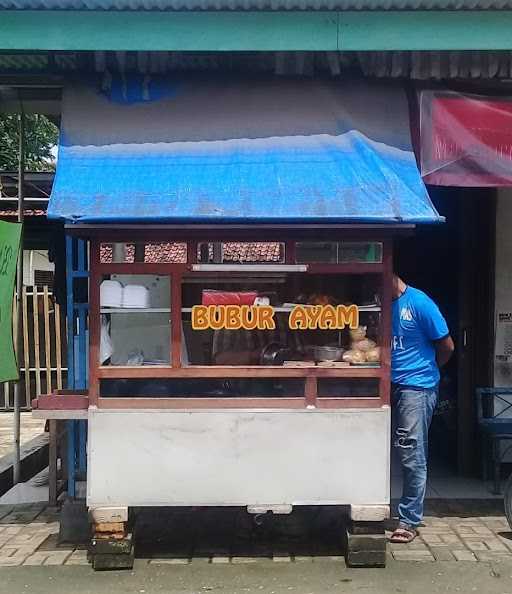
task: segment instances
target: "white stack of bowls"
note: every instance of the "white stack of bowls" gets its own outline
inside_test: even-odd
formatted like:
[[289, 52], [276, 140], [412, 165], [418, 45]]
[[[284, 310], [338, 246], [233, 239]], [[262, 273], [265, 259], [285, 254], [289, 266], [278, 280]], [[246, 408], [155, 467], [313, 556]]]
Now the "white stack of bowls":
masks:
[[122, 303], [122, 308], [141, 308], [139, 309], [149, 308], [149, 291], [146, 286], [138, 285], [126, 285], [123, 290]]
[[123, 286], [119, 281], [113, 280], [104, 280], [100, 286], [100, 307], [142, 309], [150, 307], [149, 300], [149, 291], [147, 287], [140, 285], [129, 285]]
[[119, 281], [111, 280], [104, 280], [100, 286], [100, 303], [101, 307], [107, 307], [118, 308], [122, 307], [123, 297], [123, 286]]

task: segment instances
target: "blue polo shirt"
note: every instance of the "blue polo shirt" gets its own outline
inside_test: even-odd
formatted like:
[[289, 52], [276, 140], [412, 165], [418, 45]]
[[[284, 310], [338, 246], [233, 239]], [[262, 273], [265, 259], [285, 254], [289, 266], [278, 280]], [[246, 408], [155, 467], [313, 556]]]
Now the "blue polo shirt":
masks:
[[392, 302], [391, 378], [393, 383], [414, 387], [425, 388], [432, 388], [439, 383], [440, 375], [436, 360], [436, 354], [434, 342], [449, 335], [449, 330], [446, 322], [437, 305], [424, 292], [408, 286], [403, 294]]

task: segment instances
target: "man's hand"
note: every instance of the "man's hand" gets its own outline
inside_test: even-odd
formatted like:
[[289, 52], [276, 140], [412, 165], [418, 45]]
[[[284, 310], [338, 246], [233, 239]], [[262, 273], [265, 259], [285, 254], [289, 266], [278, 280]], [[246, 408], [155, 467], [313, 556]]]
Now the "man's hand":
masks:
[[450, 335], [435, 342], [436, 358], [437, 364], [439, 368], [443, 367], [450, 359], [455, 349], [454, 343]]

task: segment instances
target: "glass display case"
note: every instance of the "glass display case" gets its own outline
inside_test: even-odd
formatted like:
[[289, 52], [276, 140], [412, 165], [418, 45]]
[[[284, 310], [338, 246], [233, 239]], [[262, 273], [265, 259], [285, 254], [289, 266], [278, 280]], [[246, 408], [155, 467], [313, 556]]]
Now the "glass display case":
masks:
[[176, 238], [160, 230], [157, 237], [136, 233], [127, 241], [110, 238], [107, 230], [91, 240], [90, 333], [90, 402], [101, 408], [254, 407], [305, 408], [378, 407], [389, 402], [389, 366], [391, 282], [391, 242], [375, 232], [350, 230], [307, 238], [291, 233], [275, 233], [267, 240], [225, 231], [222, 236], [205, 238], [192, 230]]

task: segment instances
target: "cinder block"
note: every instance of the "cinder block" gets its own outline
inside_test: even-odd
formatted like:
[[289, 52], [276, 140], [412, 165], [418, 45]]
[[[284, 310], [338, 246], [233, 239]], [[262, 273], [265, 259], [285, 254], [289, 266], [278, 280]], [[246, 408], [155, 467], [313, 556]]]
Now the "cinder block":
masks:
[[123, 522], [128, 522], [128, 507], [102, 507], [100, 508], [92, 508], [88, 511], [92, 522], [98, 524], [102, 523]]
[[386, 553], [382, 551], [361, 551], [353, 552], [347, 551], [346, 560], [347, 567], [355, 568], [359, 567], [363, 568], [376, 567], [386, 567]]
[[347, 532], [347, 549], [354, 552], [367, 551], [386, 551], [387, 541], [385, 534], [352, 534], [351, 532]]
[[390, 515], [390, 509], [389, 505], [350, 505], [350, 516], [353, 521], [374, 522], [379, 522], [388, 519]]
[[96, 523], [94, 526], [94, 531], [98, 533], [113, 533], [117, 532], [119, 533], [124, 531], [124, 522], [105, 522], [103, 523]]
[[93, 554], [125, 554], [130, 553], [132, 546], [132, 535], [131, 533], [122, 539], [104, 539], [92, 538], [90, 546], [90, 552]]
[[93, 555], [92, 560], [92, 566], [95, 571], [101, 570], [118, 569], [132, 569], [134, 564], [134, 554], [133, 549], [129, 554]]
[[385, 533], [385, 525], [383, 521], [361, 521], [355, 522], [355, 521], [350, 523], [348, 527], [351, 533], [355, 535], [357, 534], [364, 535], [379, 535]]
[[355, 534], [350, 530], [346, 528], [345, 535], [346, 554], [345, 558], [347, 566], [352, 567], [385, 567], [386, 563], [386, 552], [387, 540], [385, 534]]

